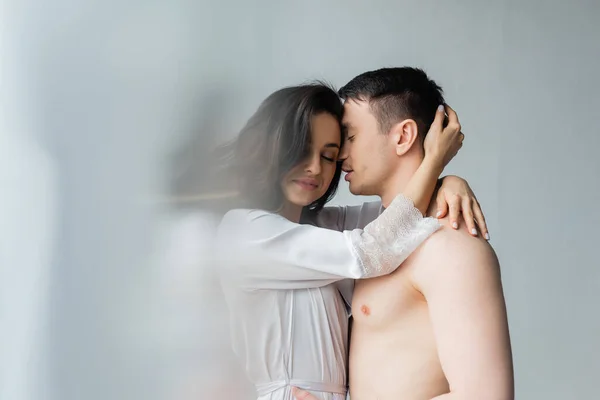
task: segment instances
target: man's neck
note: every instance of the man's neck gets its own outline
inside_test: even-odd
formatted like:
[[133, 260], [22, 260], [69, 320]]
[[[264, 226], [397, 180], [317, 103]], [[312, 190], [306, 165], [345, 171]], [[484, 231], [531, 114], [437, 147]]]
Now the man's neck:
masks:
[[403, 159], [401, 164], [391, 176], [383, 182], [379, 195], [381, 197], [382, 205], [387, 208], [397, 195], [403, 192], [406, 186], [419, 167], [423, 158], [417, 157]]

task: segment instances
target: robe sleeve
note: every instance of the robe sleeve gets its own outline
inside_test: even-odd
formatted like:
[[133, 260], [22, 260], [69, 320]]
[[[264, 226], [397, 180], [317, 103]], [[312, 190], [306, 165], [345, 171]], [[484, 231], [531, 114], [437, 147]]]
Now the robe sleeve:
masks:
[[441, 226], [435, 218], [424, 218], [409, 198], [399, 195], [381, 215], [361, 229], [339, 231], [294, 223], [276, 214], [258, 210], [232, 210], [223, 217], [217, 236], [217, 249], [221, 263], [220, 268], [225, 279], [234, 280], [243, 287], [257, 289], [291, 289], [321, 287], [346, 278], [358, 279], [371, 278], [391, 273], [425, 240]]
[[318, 215], [306, 222], [321, 227], [341, 231], [345, 230], [364, 229], [366, 225], [376, 219], [381, 214], [382, 210], [381, 201], [371, 201], [359, 205], [347, 206], [328, 206], [323, 208]]

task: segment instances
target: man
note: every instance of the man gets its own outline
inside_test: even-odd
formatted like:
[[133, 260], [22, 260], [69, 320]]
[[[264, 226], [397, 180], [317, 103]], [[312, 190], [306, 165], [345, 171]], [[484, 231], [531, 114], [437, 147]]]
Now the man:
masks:
[[[505, 400], [514, 398], [513, 368], [506, 312], [498, 261], [492, 247], [482, 237], [475, 237], [463, 226], [458, 230], [450, 228], [447, 219], [442, 229], [435, 233], [391, 275], [357, 282], [352, 301], [354, 322], [350, 348], [350, 395], [352, 400], [415, 400], [492, 399]], [[352, 80], [339, 91], [345, 102], [344, 124], [347, 140], [341, 156], [351, 192], [357, 195], [379, 195], [384, 208], [400, 192], [418, 167], [424, 155], [423, 139], [434, 118], [437, 105], [444, 103], [441, 88], [421, 70], [410, 68], [388, 68], [362, 74]], [[312, 399], [312, 394], [296, 390], [296, 398]], [[429, 213], [435, 212], [433, 203]]]

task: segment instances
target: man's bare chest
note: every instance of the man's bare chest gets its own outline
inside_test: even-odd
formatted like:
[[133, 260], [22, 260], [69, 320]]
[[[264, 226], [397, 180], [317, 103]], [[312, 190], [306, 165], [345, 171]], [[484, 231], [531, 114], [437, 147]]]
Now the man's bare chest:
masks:
[[408, 268], [401, 268], [392, 274], [381, 277], [357, 281], [355, 286], [352, 304], [352, 312], [356, 323], [365, 324], [374, 328], [388, 326], [391, 319], [396, 320], [408, 317], [417, 309], [424, 304], [424, 299], [421, 293], [412, 285], [410, 271]]

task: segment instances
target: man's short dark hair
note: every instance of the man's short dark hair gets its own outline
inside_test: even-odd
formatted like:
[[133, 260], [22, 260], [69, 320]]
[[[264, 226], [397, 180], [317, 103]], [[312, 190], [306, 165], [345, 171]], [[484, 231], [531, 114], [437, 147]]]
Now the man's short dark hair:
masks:
[[354, 78], [339, 90], [340, 97], [347, 100], [367, 101], [378, 121], [381, 133], [387, 133], [393, 125], [407, 118], [413, 119], [417, 124], [419, 135], [423, 140], [433, 122], [438, 105], [445, 104], [442, 88], [427, 76], [422, 69], [408, 67], [395, 67], [366, 72]]

